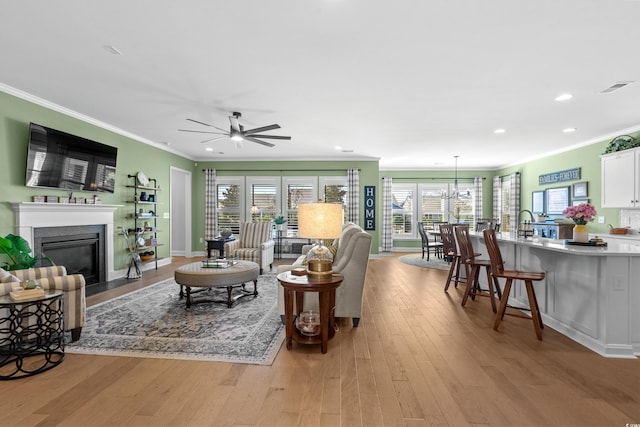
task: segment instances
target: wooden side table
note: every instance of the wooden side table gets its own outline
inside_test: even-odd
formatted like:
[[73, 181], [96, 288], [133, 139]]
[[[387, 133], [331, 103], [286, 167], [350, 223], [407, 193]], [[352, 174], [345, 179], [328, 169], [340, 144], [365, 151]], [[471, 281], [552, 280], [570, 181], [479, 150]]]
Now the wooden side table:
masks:
[[[307, 276], [294, 276], [289, 272], [283, 272], [276, 277], [284, 289], [286, 340], [286, 346], [289, 351], [292, 346], [292, 340], [302, 344], [320, 344], [322, 354], [327, 353], [328, 342], [335, 334], [335, 320], [334, 313], [336, 288], [340, 286], [344, 277], [340, 274], [333, 274], [329, 279], [309, 280]], [[319, 297], [320, 322], [321, 333], [316, 336], [303, 335], [295, 326], [295, 320], [304, 309], [303, 304], [305, 292], [317, 292]], [[296, 312], [294, 316], [294, 297], [296, 302]]]

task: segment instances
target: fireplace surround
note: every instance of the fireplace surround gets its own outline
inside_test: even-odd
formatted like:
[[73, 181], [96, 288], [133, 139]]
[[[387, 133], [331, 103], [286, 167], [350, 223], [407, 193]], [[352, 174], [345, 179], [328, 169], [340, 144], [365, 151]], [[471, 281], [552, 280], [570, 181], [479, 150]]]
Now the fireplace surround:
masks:
[[88, 229], [99, 225], [104, 231], [104, 276], [103, 280], [112, 280], [116, 278], [116, 274], [114, 270], [114, 211], [123, 205], [110, 205], [102, 204], [90, 205], [22, 202], [10, 203], [16, 214], [16, 233], [25, 239], [29, 244], [31, 248], [35, 248], [35, 230], [41, 228], [68, 227], [80, 227], [84, 226]]

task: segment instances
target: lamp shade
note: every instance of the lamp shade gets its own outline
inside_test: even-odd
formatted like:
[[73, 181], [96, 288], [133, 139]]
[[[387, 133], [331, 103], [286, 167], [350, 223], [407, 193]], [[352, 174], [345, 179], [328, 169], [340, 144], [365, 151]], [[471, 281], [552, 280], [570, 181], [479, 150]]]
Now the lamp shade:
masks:
[[332, 239], [341, 237], [343, 217], [342, 204], [324, 203], [299, 204], [298, 211], [298, 236], [303, 238], [320, 239]]

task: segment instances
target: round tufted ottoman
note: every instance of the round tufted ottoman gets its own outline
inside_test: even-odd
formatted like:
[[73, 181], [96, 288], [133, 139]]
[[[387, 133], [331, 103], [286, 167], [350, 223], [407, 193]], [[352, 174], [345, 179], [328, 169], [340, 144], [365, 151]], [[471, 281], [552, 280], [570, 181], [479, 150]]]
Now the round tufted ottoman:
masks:
[[[184, 298], [183, 287], [186, 288], [186, 307], [188, 308], [193, 304], [203, 302], [221, 302], [226, 303], [230, 308], [236, 300], [245, 296], [253, 295], [254, 297], [258, 295], [257, 286], [257, 280], [260, 269], [258, 264], [250, 261], [238, 261], [235, 265], [225, 268], [209, 268], [203, 267], [201, 262], [192, 263], [182, 266], [175, 270], [174, 275], [176, 281], [180, 286], [180, 299]], [[227, 296], [226, 300], [203, 299], [193, 300], [191, 294], [210, 288], [217, 288], [220, 287], [226, 288]], [[245, 283], [250, 281], [254, 282], [253, 291], [250, 291], [245, 288]], [[197, 291], [192, 292], [191, 287], [204, 288]], [[240, 288], [234, 295], [233, 289]]]

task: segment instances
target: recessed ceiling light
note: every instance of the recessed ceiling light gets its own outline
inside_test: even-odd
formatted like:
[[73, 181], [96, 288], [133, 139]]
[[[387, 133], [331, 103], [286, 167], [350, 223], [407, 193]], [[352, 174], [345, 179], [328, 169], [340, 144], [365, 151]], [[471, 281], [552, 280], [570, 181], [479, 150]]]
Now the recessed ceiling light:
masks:
[[566, 128], [561, 131], [565, 133], [570, 133], [576, 131], [576, 128]]
[[502, 128], [501, 128], [494, 130], [494, 133], [497, 134], [502, 134], [506, 132], [506, 130]]
[[335, 148], [334, 146], [335, 150], [342, 150], [342, 146], [335, 146]]
[[555, 99], [555, 101], [565, 101], [570, 99], [574, 96], [571, 94], [567, 93], [559, 95]]
[[211, 152], [215, 150], [214, 149], [210, 147], [206, 147], [208, 148], [205, 148], [205, 151]]

